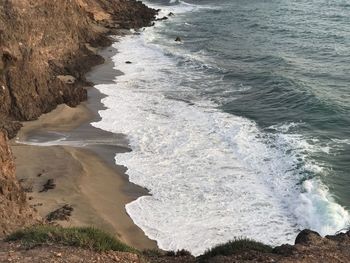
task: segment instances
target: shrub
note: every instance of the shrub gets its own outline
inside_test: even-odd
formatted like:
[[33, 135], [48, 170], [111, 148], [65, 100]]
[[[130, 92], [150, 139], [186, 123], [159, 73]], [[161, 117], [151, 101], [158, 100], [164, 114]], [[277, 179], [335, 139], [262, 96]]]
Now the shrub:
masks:
[[224, 256], [229, 256], [244, 251], [251, 251], [251, 250], [268, 253], [268, 252], [272, 252], [272, 247], [256, 241], [250, 239], [244, 238], [235, 238], [235, 239], [224, 244], [218, 245], [206, 251], [200, 258], [203, 259], [209, 258], [221, 255]]
[[179, 257], [192, 256], [192, 255], [189, 251], [182, 249], [183, 250], [171, 251], [167, 251], [165, 254], [166, 256], [171, 257]]
[[92, 227], [76, 227], [64, 228], [59, 226], [47, 225], [40, 225], [17, 231], [7, 237], [5, 241], [19, 241], [26, 246], [34, 246], [46, 244], [58, 244], [78, 247], [95, 250], [100, 252], [109, 250], [127, 252], [138, 252], [133, 248], [128, 246], [112, 236], [102, 231]]
[[142, 253], [144, 256], [151, 257], [160, 257], [164, 256], [164, 252], [158, 249], [145, 249], [147, 250], [143, 250]]
[[179, 257], [182, 256], [192, 256], [192, 254], [188, 251], [184, 249], [180, 250], [177, 251], [175, 256]]

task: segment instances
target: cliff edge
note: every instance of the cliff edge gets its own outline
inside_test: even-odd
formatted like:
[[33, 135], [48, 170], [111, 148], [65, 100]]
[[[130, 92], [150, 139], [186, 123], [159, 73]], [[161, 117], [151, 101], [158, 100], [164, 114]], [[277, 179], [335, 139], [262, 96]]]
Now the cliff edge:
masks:
[[25, 194], [16, 178], [13, 157], [8, 144], [8, 138], [13, 138], [21, 126], [20, 121], [33, 120], [64, 103], [70, 106], [75, 106], [87, 99], [85, 74], [92, 66], [102, 63], [103, 59], [97, 54], [97, 48], [111, 44], [109, 35], [117, 32], [122, 29], [137, 28], [150, 25], [157, 12], [138, 1], [118, 0], [0, 0], [0, 219], [0, 238], [19, 228], [37, 223], [41, 220], [27, 203]]
[[31, 225], [40, 222], [40, 218], [39, 217], [32, 208], [30, 208], [26, 201], [26, 197], [15, 176], [15, 168], [11, 150], [8, 145], [7, 138], [4, 133], [0, 132], [0, 238], [19, 228]]
[[102, 62], [102, 58], [96, 55], [96, 47], [105, 46], [111, 44], [108, 35], [120, 29], [136, 28], [150, 25], [157, 11], [146, 7], [142, 2], [123, 0], [4, 0], [0, 2], [0, 127], [8, 132], [9, 137], [13, 137], [21, 126], [18, 121], [34, 120], [43, 113], [51, 111], [58, 105], [64, 103], [70, 106], [75, 106], [87, 98], [87, 93], [84, 87], [86, 83], [84, 75], [91, 67]]

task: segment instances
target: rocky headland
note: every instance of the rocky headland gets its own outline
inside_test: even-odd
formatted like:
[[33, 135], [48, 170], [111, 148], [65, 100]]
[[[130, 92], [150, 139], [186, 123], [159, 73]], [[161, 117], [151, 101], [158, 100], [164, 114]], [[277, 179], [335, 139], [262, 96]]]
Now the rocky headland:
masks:
[[[201, 257], [195, 258], [185, 251], [167, 252], [156, 250], [140, 251], [123, 245], [119, 246], [119, 241], [105, 235], [101, 237], [92, 230], [89, 237], [101, 243], [117, 243], [112, 250], [98, 249], [84, 245], [83, 239], [76, 243], [58, 239], [59, 232], [47, 230], [34, 230], [27, 233], [15, 232], [24, 228], [37, 225], [44, 226], [58, 219], [67, 220], [74, 209], [69, 205], [65, 205], [51, 212], [46, 219], [40, 216], [34, 207], [29, 205], [25, 191], [16, 177], [14, 157], [10, 148], [9, 139], [14, 138], [24, 122], [37, 119], [40, 115], [51, 111], [62, 103], [74, 108], [87, 98], [86, 86], [90, 85], [84, 75], [94, 66], [105, 61], [97, 53], [98, 48], [112, 44], [109, 34], [122, 34], [124, 29], [139, 28], [152, 25], [157, 11], [147, 7], [139, 1], [127, 0], [0, 0], [0, 220], [0, 262], [219, 262], [350, 262], [350, 231], [332, 236], [322, 237], [315, 232], [308, 230], [302, 231], [297, 237], [294, 245], [284, 245], [274, 248], [248, 240], [240, 240], [214, 248]], [[56, 182], [50, 178], [45, 181], [43, 192], [56, 188]], [[62, 235], [67, 239], [66, 231]], [[11, 238], [6, 238], [14, 231]], [[37, 177], [43, 176], [40, 172]]]

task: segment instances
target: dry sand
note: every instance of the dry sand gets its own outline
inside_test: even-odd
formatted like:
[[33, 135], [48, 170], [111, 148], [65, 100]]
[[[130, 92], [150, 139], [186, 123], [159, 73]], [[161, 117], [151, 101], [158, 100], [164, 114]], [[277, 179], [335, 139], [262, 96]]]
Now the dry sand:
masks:
[[[63, 137], [68, 139], [65, 145], [49, 146], [44, 147], [35, 145], [21, 144], [13, 141], [13, 151], [16, 158], [17, 177], [29, 191], [27, 195], [31, 205], [35, 206], [39, 213], [44, 217], [50, 212], [66, 204], [71, 205], [74, 209], [69, 221], [58, 221], [62, 226], [95, 226], [115, 235], [128, 244], [139, 249], [156, 248], [156, 243], [146, 237], [142, 230], [137, 227], [125, 211], [125, 205], [140, 196], [148, 194], [146, 190], [129, 182], [125, 172], [125, 168], [116, 166], [114, 162], [114, 153], [129, 151], [125, 136], [112, 134], [92, 127], [89, 123], [94, 120], [98, 120], [97, 110], [102, 108], [100, 103], [101, 95], [96, 89], [90, 88], [89, 93], [90, 100], [75, 108], [62, 105], [50, 113], [41, 116], [38, 120], [25, 123], [16, 140], [22, 142], [27, 140], [48, 141]], [[107, 58], [107, 63], [96, 68], [90, 75], [90, 81], [96, 79], [95, 83], [103, 82], [116, 75], [116, 72], [111, 72], [111, 63]], [[46, 192], [40, 192], [48, 179], [54, 179], [56, 184], [55, 188]], [[72, 147], [78, 142], [92, 142], [83, 147]], [[112, 48], [104, 51], [103, 55], [107, 57], [115, 52]], [[105, 74], [108, 69], [110, 74]]]

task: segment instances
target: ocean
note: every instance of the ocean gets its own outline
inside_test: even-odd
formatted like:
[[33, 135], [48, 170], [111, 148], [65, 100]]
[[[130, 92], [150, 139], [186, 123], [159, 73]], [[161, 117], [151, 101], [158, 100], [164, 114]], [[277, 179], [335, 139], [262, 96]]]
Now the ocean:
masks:
[[[160, 10], [159, 18], [174, 13], [168, 20], [156, 22], [154, 27], [146, 28], [122, 38], [113, 45], [119, 50], [113, 59], [116, 68], [125, 74], [115, 78], [115, 83], [95, 86], [106, 96], [102, 101], [106, 108], [99, 112], [102, 120], [92, 125], [105, 130], [127, 135], [132, 152], [115, 155], [116, 164], [127, 166], [130, 181], [148, 189], [151, 195], [142, 197], [126, 206], [127, 213], [140, 228], [163, 249], [170, 250], [186, 249], [198, 256], [209, 248], [237, 237], [247, 237], [273, 245], [292, 243], [300, 230], [307, 228], [317, 231], [322, 235], [333, 234], [349, 226], [350, 190], [350, 0], [344, 0], [248, 0], [196, 0], [188, 1], [150, 0], [144, 3]], [[180, 37], [183, 41], [175, 42], [176, 37]]]

